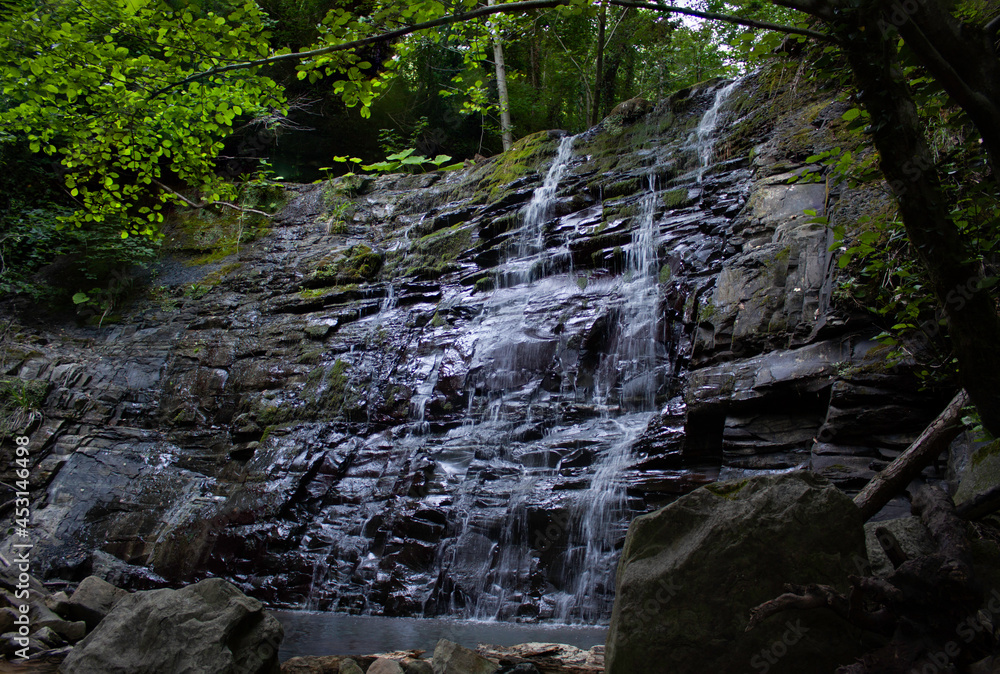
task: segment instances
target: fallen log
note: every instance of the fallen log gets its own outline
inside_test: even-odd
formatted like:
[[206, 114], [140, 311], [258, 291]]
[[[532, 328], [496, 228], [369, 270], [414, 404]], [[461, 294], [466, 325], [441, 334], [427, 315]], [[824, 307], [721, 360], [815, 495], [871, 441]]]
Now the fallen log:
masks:
[[944, 451], [962, 430], [961, 413], [964, 406], [968, 404], [968, 397], [964, 389], [959, 391], [945, 409], [920, 435], [914, 442], [887, 467], [873, 478], [854, 498], [855, 503], [861, 511], [863, 520], [866, 521], [875, 515], [896, 495], [902, 492], [907, 486], [914, 479]]

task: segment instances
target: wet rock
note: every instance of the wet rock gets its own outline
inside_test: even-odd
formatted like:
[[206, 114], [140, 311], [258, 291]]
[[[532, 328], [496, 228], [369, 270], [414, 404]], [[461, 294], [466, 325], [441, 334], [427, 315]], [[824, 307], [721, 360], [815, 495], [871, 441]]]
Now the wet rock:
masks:
[[348, 658], [341, 661], [337, 669], [338, 674], [364, 674], [364, 671], [356, 661], [350, 658]]
[[446, 639], [440, 639], [435, 648], [433, 658], [433, 669], [435, 674], [492, 674], [499, 669], [498, 665], [483, 657], [471, 650]]
[[66, 616], [72, 619], [85, 622], [88, 628], [92, 630], [101, 622], [112, 609], [117, 602], [128, 595], [128, 591], [118, 588], [96, 576], [88, 576], [80, 584], [65, 605]]
[[425, 660], [413, 659], [403, 663], [403, 669], [405, 674], [435, 674], [432, 664]]
[[77, 646], [63, 664], [62, 670], [68, 674], [121, 674], [145, 671], [209, 671], [223, 673], [248, 672], [253, 674], [278, 673], [277, 649], [284, 634], [278, 621], [264, 611], [260, 602], [245, 596], [231, 584], [221, 579], [211, 579], [177, 590], [156, 590], [134, 593], [120, 599], [92, 633]]
[[954, 497], [954, 501], [957, 505], [981, 495], [1000, 484], [1000, 441], [996, 441], [977, 448], [971, 455]]
[[377, 658], [369, 667], [366, 674], [405, 674], [404, 669], [397, 661], [385, 658]]
[[[607, 671], [611, 674], [663, 671], [679, 672], [740, 671], [756, 662], [767, 662], [772, 672], [828, 671], [853, 659], [858, 644], [853, 629], [841, 619], [813, 612], [790, 612], [769, 620], [749, 633], [744, 631], [750, 609], [783, 593], [785, 583], [823, 583], [845, 588], [848, 574], [857, 573], [855, 560], [866, 560], [861, 518], [851, 500], [823, 479], [803, 471], [730, 482], [721, 482], [697, 490], [660, 510], [632, 521], [618, 571], [615, 604], [607, 641]], [[776, 643], [781, 643], [781, 658], [767, 659]]]

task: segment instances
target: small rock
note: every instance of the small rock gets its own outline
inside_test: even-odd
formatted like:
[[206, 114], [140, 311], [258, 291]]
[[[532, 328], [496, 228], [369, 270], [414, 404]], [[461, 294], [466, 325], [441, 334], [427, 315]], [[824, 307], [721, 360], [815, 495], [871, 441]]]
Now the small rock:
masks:
[[87, 627], [85, 621], [48, 620], [37, 624], [38, 627], [43, 627], [50, 628], [67, 642], [74, 643], [83, 639], [86, 635], [87, 631]]
[[126, 590], [121, 589], [95, 576], [88, 576], [80, 584], [69, 600], [67, 610], [67, 617], [77, 620], [83, 620], [87, 625], [88, 629], [94, 629], [97, 625], [110, 611], [117, 601], [129, 594]]
[[368, 669], [367, 674], [405, 674], [403, 669], [397, 661], [379, 657]]
[[534, 664], [528, 663], [520, 663], [516, 665], [506, 667], [498, 671], [497, 674], [542, 674]]
[[[17, 632], [9, 632], [0, 635], [0, 655], [11, 657], [18, 655], [25, 646], [18, 640], [22, 638]], [[41, 651], [48, 650], [48, 645], [32, 636], [28, 640], [28, 655], [33, 654]]]
[[435, 648], [433, 658], [433, 670], [435, 674], [493, 674], [499, 669], [498, 665], [488, 660], [471, 650], [446, 639], [440, 639]]
[[46, 644], [48, 648], [52, 648], [65, 645], [65, 640], [50, 627], [46, 626], [40, 628], [35, 631], [32, 637]]
[[45, 598], [45, 604], [48, 609], [62, 616], [66, 617], [70, 609], [69, 604], [69, 597], [65, 592], [61, 591]]
[[340, 662], [338, 674], [364, 674], [364, 672], [357, 662], [349, 658]]
[[425, 660], [416, 659], [405, 662], [403, 666], [404, 674], [434, 674], [434, 670], [431, 664]]

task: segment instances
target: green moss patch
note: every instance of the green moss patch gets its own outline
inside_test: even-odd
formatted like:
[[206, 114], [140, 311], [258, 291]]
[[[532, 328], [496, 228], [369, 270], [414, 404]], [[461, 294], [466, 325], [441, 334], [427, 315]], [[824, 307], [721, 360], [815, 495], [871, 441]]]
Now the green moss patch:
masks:
[[705, 486], [705, 489], [719, 496], [730, 500], [734, 500], [738, 494], [746, 485], [750, 479], [736, 481], [717, 482]]
[[320, 288], [353, 284], [372, 281], [376, 278], [383, 267], [385, 257], [362, 244], [347, 248], [331, 262], [323, 265], [314, 271], [305, 285], [311, 288]]

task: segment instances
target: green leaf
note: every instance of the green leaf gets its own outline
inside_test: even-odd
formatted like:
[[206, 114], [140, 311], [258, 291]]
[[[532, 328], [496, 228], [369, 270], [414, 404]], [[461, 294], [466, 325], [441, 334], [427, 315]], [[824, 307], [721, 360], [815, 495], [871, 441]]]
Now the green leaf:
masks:
[[842, 115], [842, 120], [849, 122], [854, 120], [858, 118], [861, 114], [861, 109], [856, 107], [848, 110]]
[[386, 159], [390, 161], [395, 160], [402, 160], [408, 157], [413, 154], [416, 150], [414, 148], [410, 148], [387, 156]]

